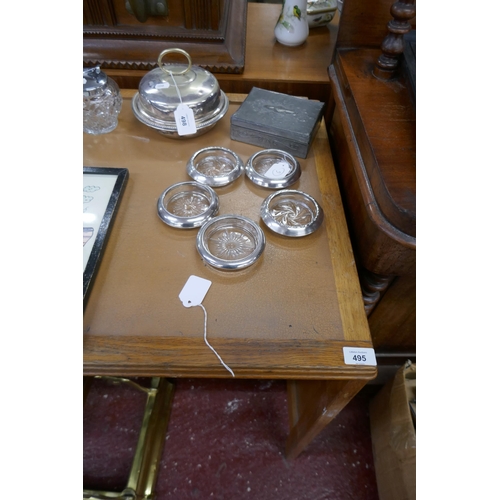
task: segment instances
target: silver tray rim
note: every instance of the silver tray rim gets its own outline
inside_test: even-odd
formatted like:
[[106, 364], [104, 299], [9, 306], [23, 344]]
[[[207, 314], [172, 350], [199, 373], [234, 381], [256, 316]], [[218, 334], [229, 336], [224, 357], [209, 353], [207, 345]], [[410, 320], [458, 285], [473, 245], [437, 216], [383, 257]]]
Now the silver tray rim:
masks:
[[219, 113], [209, 119], [199, 121], [195, 119], [197, 130], [194, 134], [179, 136], [175, 122], [169, 123], [158, 120], [144, 114], [137, 104], [139, 96], [138, 92], [134, 95], [131, 101], [131, 105], [132, 111], [137, 120], [148, 127], [157, 131], [166, 136], [174, 138], [192, 138], [203, 134], [215, 126], [217, 122], [223, 118], [229, 109], [229, 99], [225, 93], [221, 91], [222, 104]]

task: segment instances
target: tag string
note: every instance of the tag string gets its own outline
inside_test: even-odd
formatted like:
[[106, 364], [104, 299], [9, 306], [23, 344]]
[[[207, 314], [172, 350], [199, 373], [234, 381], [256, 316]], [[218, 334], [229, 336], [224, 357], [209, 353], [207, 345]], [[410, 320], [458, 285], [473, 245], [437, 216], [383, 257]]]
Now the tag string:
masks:
[[233, 377], [235, 377], [234, 373], [230, 367], [224, 363], [224, 362], [220, 356], [217, 352], [209, 343], [207, 339], [207, 312], [204, 306], [200, 303], [199, 306], [203, 309], [205, 318], [204, 321], [204, 339], [206, 344], [214, 353], [218, 358], [223, 366], [231, 373]]
[[174, 83], [179, 99], [181, 104], [182, 104], [182, 98], [176, 82], [174, 77], [171, 71], [169, 70], [170, 75]]

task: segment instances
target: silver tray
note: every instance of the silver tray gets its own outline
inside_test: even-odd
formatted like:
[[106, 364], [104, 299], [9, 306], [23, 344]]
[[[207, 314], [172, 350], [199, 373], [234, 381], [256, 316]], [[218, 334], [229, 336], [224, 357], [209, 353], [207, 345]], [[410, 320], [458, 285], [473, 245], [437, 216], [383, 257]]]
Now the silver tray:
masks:
[[205, 262], [214, 268], [231, 271], [244, 269], [255, 263], [262, 254], [265, 247], [265, 235], [257, 223], [243, 216], [235, 215], [222, 215], [207, 221], [200, 229], [197, 235], [196, 245], [199, 253]]
[[186, 170], [189, 176], [199, 183], [206, 184], [212, 187], [221, 187], [229, 184], [241, 176], [244, 169], [243, 163], [237, 154], [227, 148], [214, 146], [201, 149], [194, 154], [187, 163]]
[[166, 189], [159, 198], [157, 204], [158, 215], [163, 222], [172, 227], [187, 229], [199, 227], [209, 219], [217, 215], [219, 207], [219, 200], [218, 196], [210, 186], [203, 185], [193, 181], [188, 181], [175, 184]]
[[248, 178], [254, 183], [265, 188], [276, 189], [282, 189], [290, 186], [296, 182], [301, 176], [301, 170], [299, 162], [290, 154], [284, 151], [277, 149], [266, 149], [256, 153], [249, 158], [245, 167], [245, 171]]
[[265, 199], [261, 206], [260, 215], [265, 224], [273, 231], [279, 234], [291, 237], [302, 237], [310, 234], [319, 228], [322, 222], [324, 217], [323, 211], [314, 198], [306, 193], [296, 190], [283, 190], [272, 194]]
[[157, 131], [161, 134], [168, 137], [176, 139], [186, 139], [196, 137], [202, 135], [212, 129], [220, 119], [224, 117], [229, 107], [229, 99], [221, 90], [221, 97], [219, 105], [211, 118], [199, 121], [195, 117], [195, 122], [197, 130], [194, 134], [179, 136], [175, 122], [171, 124], [155, 118], [147, 113], [147, 111], [141, 107], [139, 94], [137, 92], [132, 99], [131, 105], [134, 116], [143, 124]]

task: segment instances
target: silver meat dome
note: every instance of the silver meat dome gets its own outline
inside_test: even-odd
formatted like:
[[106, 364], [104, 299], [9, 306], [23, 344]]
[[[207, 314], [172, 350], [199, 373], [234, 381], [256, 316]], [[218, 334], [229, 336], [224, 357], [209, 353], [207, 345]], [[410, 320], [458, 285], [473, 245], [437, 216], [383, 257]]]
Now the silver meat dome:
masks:
[[[189, 54], [181, 49], [165, 49], [158, 57], [158, 67], [144, 75], [140, 82], [138, 91], [132, 99], [132, 110], [137, 119], [146, 125], [169, 137], [178, 139], [198, 136], [210, 130], [226, 113], [229, 105], [229, 100], [221, 89], [217, 80], [212, 73], [198, 66], [193, 66]], [[175, 113], [177, 109], [185, 109], [189, 108], [193, 114], [196, 131], [187, 135], [179, 134]], [[188, 64], [169, 63], [165, 65], [162, 61], [165, 55], [176, 52], [182, 54], [187, 58]], [[179, 108], [182, 104], [185, 108]]]

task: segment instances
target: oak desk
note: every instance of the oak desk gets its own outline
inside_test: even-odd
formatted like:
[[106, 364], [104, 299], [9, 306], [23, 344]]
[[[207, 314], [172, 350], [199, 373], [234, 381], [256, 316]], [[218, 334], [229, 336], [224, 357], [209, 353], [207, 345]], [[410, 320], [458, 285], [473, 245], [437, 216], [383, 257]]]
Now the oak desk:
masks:
[[[377, 372], [374, 366], [347, 365], [344, 360], [343, 346], [372, 348], [371, 340], [324, 123], [319, 130], [307, 159], [299, 159], [303, 175], [293, 187], [313, 195], [325, 211], [325, 219], [319, 230], [304, 238], [288, 238], [272, 233], [260, 222], [267, 240], [265, 251], [257, 263], [242, 271], [232, 273], [214, 270], [203, 263], [195, 248], [196, 230], [175, 229], [163, 224], [156, 212], [157, 199], [166, 187], [189, 179], [185, 170], [186, 163], [193, 153], [206, 146], [225, 146], [236, 152], [245, 161], [261, 148], [230, 140], [230, 118], [244, 96], [232, 94], [229, 111], [213, 130], [197, 138], [182, 140], [168, 139], [137, 121], [130, 110], [130, 99], [135, 91], [123, 91], [124, 101], [118, 128], [109, 134], [98, 136], [84, 135], [84, 166], [128, 167], [130, 176], [94, 283], [84, 309], [83, 366], [84, 375], [184, 377], [232, 377], [203, 341], [204, 314], [200, 307], [185, 308], [177, 296], [191, 274], [213, 281], [203, 302], [208, 314], [208, 340], [239, 378], [288, 379], [290, 430], [286, 453], [289, 458], [296, 457]], [[220, 214], [233, 213], [259, 220], [259, 207], [270, 191], [252, 184], [244, 175], [232, 184], [216, 190], [220, 198]]]

